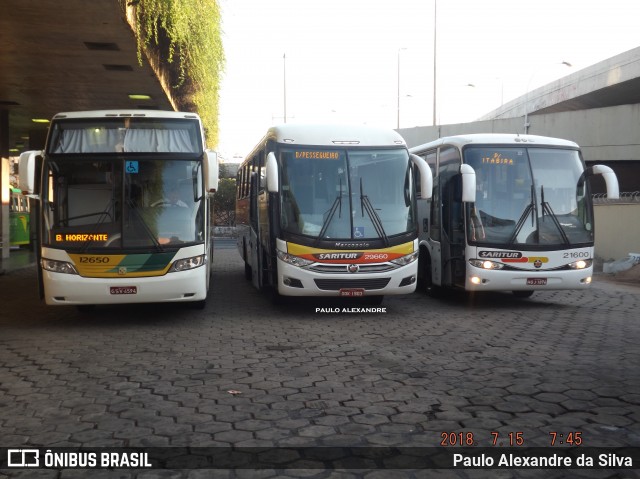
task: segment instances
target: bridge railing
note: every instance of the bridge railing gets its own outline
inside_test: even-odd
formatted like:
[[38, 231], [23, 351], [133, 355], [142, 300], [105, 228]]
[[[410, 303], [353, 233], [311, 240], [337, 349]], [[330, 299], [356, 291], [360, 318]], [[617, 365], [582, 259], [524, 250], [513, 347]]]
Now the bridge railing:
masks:
[[618, 199], [614, 199], [608, 198], [606, 193], [599, 193], [592, 195], [593, 200], [594, 204], [640, 204], [640, 191], [636, 191], [632, 192], [621, 192]]

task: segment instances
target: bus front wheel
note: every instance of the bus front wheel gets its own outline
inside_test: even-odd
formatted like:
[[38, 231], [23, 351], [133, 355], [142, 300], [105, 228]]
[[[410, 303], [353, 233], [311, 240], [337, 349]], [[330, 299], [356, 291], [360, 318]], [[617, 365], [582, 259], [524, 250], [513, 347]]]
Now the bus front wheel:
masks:
[[534, 292], [535, 291], [512, 291], [513, 295], [518, 298], [528, 298], [532, 296]]

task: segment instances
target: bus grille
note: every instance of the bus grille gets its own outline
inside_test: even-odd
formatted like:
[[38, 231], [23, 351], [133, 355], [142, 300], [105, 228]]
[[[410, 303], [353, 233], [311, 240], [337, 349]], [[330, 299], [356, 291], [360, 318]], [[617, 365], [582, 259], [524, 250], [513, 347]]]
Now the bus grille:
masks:
[[337, 291], [341, 289], [358, 289], [373, 290], [382, 289], [387, 286], [391, 278], [375, 278], [373, 279], [315, 279], [316, 286], [322, 290], [328, 290]]
[[[335, 264], [317, 263], [312, 266], [308, 267], [309, 270], [321, 273], [343, 274], [355, 274], [348, 271], [348, 265], [342, 264]], [[378, 273], [392, 270], [398, 267], [390, 263], [379, 263], [375, 264], [359, 264], [359, 268], [358, 273]]]

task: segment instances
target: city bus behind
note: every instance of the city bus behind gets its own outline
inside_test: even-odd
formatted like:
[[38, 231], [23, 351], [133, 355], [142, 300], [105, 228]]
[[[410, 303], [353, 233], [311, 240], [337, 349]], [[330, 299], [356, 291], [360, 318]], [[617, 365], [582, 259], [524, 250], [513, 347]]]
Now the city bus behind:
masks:
[[30, 244], [30, 211], [28, 199], [19, 188], [10, 187], [9, 220], [10, 246], [26, 246]]

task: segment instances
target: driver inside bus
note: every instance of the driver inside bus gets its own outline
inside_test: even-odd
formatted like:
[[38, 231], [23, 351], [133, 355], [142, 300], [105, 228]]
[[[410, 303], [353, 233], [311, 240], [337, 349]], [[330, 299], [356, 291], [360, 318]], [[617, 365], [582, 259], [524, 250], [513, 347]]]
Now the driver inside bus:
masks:
[[186, 208], [187, 204], [180, 199], [178, 188], [174, 186], [170, 188], [164, 198], [152, 204], [155, 208], [157, 206], [174, 207], [182, 207]]

